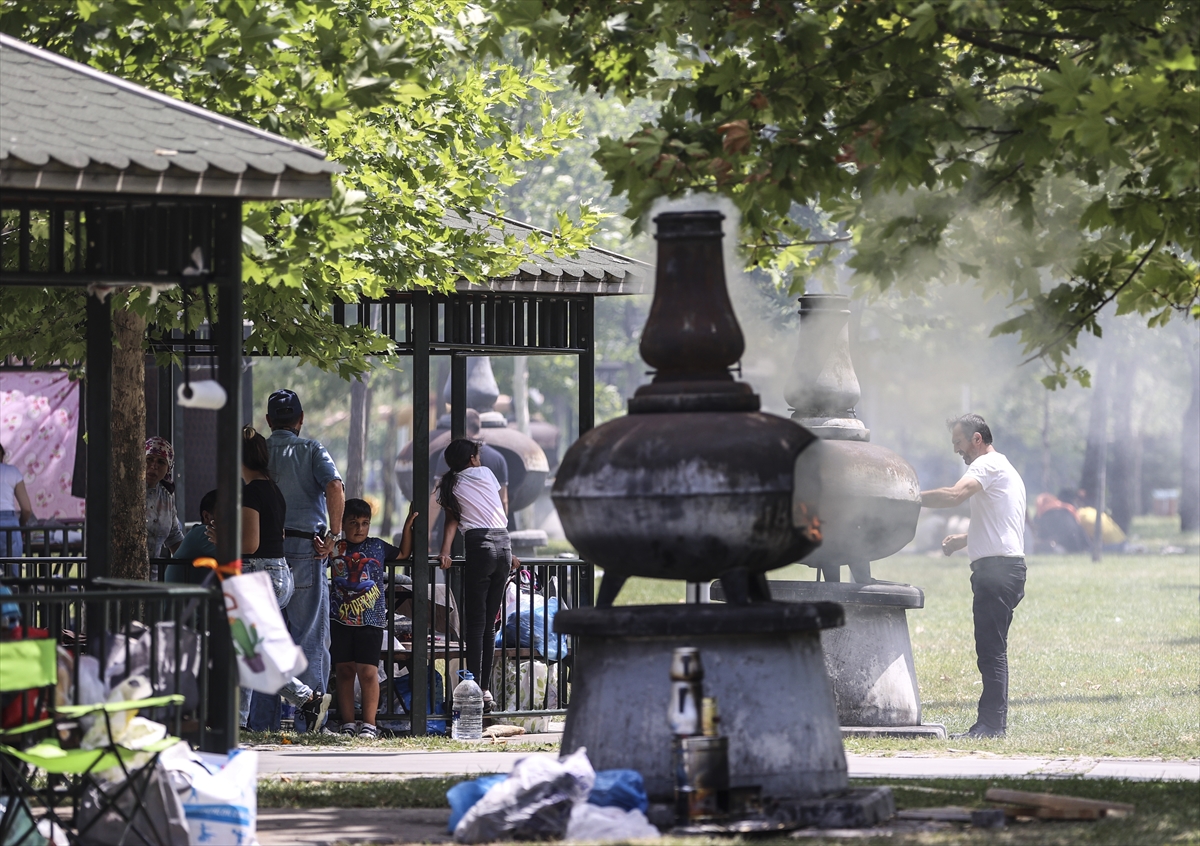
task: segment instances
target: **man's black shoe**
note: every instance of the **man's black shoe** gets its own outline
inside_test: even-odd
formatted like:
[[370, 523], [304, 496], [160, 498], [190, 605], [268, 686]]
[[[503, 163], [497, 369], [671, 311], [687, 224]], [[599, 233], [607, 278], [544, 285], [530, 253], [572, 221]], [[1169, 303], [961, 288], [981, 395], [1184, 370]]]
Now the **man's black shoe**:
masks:
[[330, 705], [332, 697], [330, 694], [324, 694], [315, 691], [311, 698], [298, 708], [305, 719], [306, 732], [318, 732], [322, 726]]
[[949, 735], [953, 739], [962, 739], [966, 738], [970, 739], [1003, 738], [1006, 736], [1006, 730], [1002, 728], [996, 728], [980, 723], [976, 723], [965, 732], [956, 734]]

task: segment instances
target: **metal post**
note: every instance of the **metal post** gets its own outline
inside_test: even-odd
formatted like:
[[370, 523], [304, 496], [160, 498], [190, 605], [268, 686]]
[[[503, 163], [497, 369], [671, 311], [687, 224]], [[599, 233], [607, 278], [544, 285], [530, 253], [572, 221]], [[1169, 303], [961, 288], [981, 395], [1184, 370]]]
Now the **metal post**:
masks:
[[465, 420], [467, 388], [467, 357], [460, 353], [452, 353], [451, 358], [451, 426], [452, 438], [456, 439], [466, 437]]
[[112, 360], [113, 342], [111, 324], [111, 309], [109, 301], [90, 294], [86, 297], [87, 327], [86, 334], [87, 356], [86, 408], [87, 420], [87, 488], [86, 577], [108, 577], [110, 568], [112, 507], [110, 486], [112, 443], [111, 428]]
[[[243, 318], [240, 261], [234, 260], [231, 278], [222, 282], [218, 289], [216, 339], [220, 383], [226, 392], [226, 404], [217, 412], [217, 482], [220, 493], [217, 505], [217, 560], [223, 564], [240, 560], [241, 539], [242, 365]], [[218, 613], [213, 621], [210, 637], [210, 652], [212, 660], [210, 719], [212, 729], [207, 738], [209, 751], [224, 752], [237, 748], [239, 731], [237, 668], [227, 617]], [[240, 257], [240, 203], [234, 203], [226, 214], [220, 246]]]
[[[1106, 427], [1100, 441], [1099, 463], [1097, 481], [1097, 492], [1094, 498], [1096, 512], [1093, 530], [1092, 562], [1101, 562], [1103, 555], [1103, 521], [1106, 505], [1108, 433]], [[1107, 414], [1104, 422], [1107, 424]]]
[[[578, 410], [577, 416], [579, 437], [585, 434], [595, 425], [595, 347], [594, 324], [594, 301], [589, 298], [581, 303], [578, 314], [578, 338], [581, 351], [578, 358], [579, 383]], [[580, 605], [590, 606], [594, 604], [594, 565], [589, 563], [581, 567], [581, 586]]]
[[428, 407], [430, 382], [430, 297], [425, 291], [417, 291], [413, 293], [412, 353], [413, 417], [413, 501], [418, 504], [418, 515], [413, 526], [413, 608], [411, 728], [414, 736], [423, 737], [426, 733], [429, 704], [427, 699], [429, 654], [428, 639], [430, 628], [428, 523], [429, 437]]
[[174, 406], [177, 368], [173, 364], [169, 364], [157, 368], [158, 385], [157, 396], [157, 410], [156, 433], [171, 442], [175, 449], [176, 461], [174, 478], [176, 486], [175, 496], [176, 508], [181, 520], [187, 522], [187, 507], [185, 487], [181, 471], [182, 459], [175, 427]]

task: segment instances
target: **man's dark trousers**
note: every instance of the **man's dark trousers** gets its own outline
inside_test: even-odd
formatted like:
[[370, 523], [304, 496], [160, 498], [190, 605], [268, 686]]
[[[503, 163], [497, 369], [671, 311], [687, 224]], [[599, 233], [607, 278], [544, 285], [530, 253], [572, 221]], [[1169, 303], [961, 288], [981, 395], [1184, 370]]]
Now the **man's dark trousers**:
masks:
[[992, 729], [1007, 730], [1008, 680], [1007, 641], [1014, 610], [1025, 595], [1026, 567], [1024, 558], [990, 557], [972, 561], [973, 614], [978, 668], [982, 676], [983, 689], [978, 706], [978, 722]]

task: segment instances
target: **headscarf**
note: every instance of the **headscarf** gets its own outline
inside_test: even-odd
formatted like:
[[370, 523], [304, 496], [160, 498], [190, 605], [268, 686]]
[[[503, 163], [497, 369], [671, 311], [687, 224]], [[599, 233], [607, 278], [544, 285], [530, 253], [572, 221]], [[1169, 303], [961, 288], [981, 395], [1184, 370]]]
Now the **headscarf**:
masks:
[[154, 456], [159, 456], [165, 458], [168, 464], [168, 471], [164, 481], [170, 481], [173, 473], [174, 459], [174, 451], [170, 442], [163, 438], [158, 436], [154, 436], [147, 439], [145, 443], [145, 453], [147, 457]]

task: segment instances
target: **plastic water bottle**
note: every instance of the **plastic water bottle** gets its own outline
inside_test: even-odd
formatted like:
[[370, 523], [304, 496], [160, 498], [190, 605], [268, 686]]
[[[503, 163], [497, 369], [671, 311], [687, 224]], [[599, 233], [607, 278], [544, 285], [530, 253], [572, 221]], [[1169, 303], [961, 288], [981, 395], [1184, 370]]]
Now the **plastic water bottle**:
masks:
[[461, 680], [454, 690], [453, 703], [452, 739], [473, 740], [482, 738], [483, 698], [483, 691], [475, 681], [472, 673], [462, 669], [459, 674]]

